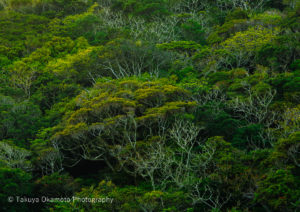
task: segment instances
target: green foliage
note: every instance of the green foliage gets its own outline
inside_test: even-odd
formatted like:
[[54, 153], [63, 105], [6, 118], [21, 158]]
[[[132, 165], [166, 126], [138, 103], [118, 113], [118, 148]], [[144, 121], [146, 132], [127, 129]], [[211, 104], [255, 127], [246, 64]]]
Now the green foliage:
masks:
[[251, 145], [264, 147], [266, 142], [267, 141], [263, 140], [262, 139], [259, 135], [264, 132], [263, 131], [262, 126], [261, 126], [257, 124], [254, 124], [250, 125], [237, 129], [233, 139], [232, 138], [233, 145], [240, 148], [240, 149], [244, 149], [251, 148]]
[[201, 49], [201, 45], [193, 41], [174, 41], [170, 43], [168, 43], [158, 44], [157, 47], [166, 50], [170, 50], [177, 51], [183, 53], [181, 52], [186, 52], [190, 54], [198, 50], [199, 49]]
[[[259, 0], [71, 0], [0, 0], [0, 210], [9, 211], [195, 211], [299, 211], [299, 162], [300, 99], [299, 0], [264, 1]], [[112, 203], [94, 203], [75, 201], [32, 204], [14, 204], [7, 201], [8, 196], [49, 197], [112, 198]]]
[[[213, 111], [210, 105], [209, 104], [207, 109], [202, 111], [198, 116], [200, 116], [200, 120], [206, 122], [207, 127], [206, 128], [209, 134], [209, 136], [225, 136], [226, 139], [231, 139], [233, 134], [237, 128], [239, 124], [240, 121], [233, 118], [227, 113], [223, 112], [218, 114]], [[210, 104], [214, 104], [213, 102]]]
[[[103, 150], [107, 151], [110, 149], [104, 150], [108, 147], [114, 148], [114, 145], [125, 145], [128, 141], [126, 133], [128, 127], [135, 129], [138, 133], [136, 139], [144, 139], [144, 134], [147, 133], [147, 125], [154, 126], [161, 120], [169, 121], [170, 118], [176, 114], [190, 112], [195, 105], [195, 102], [187, 102], [189, 93], [182, 88], [171, 85], [163, 79], [149, 82], [145, 82], [135, 78], [128, 78], [130, 79], [115, 80], [107, 82], [103, 82], [95, 84], [94, 88], [88, 92], [83, 92], [75, 98], [77, 108], [74, 112], [69, 112], [64, 119], [67, 121], [57, 128], [61, 130], [56, 133], [52, 139], [57, 140], [63, 145], [67, 145], [68, 140], [73, 140], [74, 146], [78, 142], [82, 142], [82, 138], [89, 138], [87, 142], [93, 141], [103, 146]], [[99, 153], [88, 147], [89, 156], [83, 157], [93, 157]], [[99, 136], [93, 136], [93, 131], [104, 130]], [[159, 128], [153, 128], [151, 131], [156, 134]], [[119, 135], [118, 132], [124, 132], [124, 135]], [[132, 132], [128, 132], [128, 136], [132, 136]], [[113, 129], [119, 129], [114, 132]]]
[[194, 41], [203, 45], [206, 43], [205, 36], [205, 31], [201, 25], [195, 21], [191, 20], [189, 20], [189, 21], [181, 25], [181, 27], [183, 30], [183, 40], [189, 40]]
[[293, 60], [294, 54], [296, 59], [300, 53], [299, 54], [299, 50], [297, 47], [299, 43], [299, 39], [296, 37], [300, 37], [296, 34], [292, 34], [286, 33], [280, 36], [279, 36], [274, 40], [270, 43], [266, 43], [259, 51], [258, 57], [258, 61], [265, 66], [269, 66], [270, 67], [274, 70], [281, 72], [293, 63], [294, 58]]
[[247, 12], [241, 9], [242, 8], [238, 8], [236, 9], [228, 14], [227, 14], [226, 18], [226, 22], [228, 22], [232, 20], [244, 19], [248, 19], [249, 18]]
[[21, 148], [18, 147], [12, 144], [12, 142], [6, 141], [5, 140], [0, 142], [0, 154], [1, 152], [0, 158], [0, 162], [1, 166], [7, 167], [10, 168], [19, 168], [25, 171], [29, 171], [32, 170], [32, 166], [30, 161], [28, 159], [30, 155], [31, 157], [31, 152], [25, 149]]
[[[300, 145], [299, 147], [300, 134], [299, 132], [295, 132], [291, 134], [290, 134], [288, 138], [284, 139], [280, 139], [276, 144], [275, 149], [270, 158], [273, 162], [274, 163], [282, 166], [284, 164], [299, 166], [300, 162], [299, 155], [298, 150], [299, 152]], [[295, 117], [296, 121], [300, 122], [299, 121], [299, 117]]]
[[292, 211], [296, 209], [299, 203], [300, 192], [299, 187], [299, 179], [291, 173], [291, 170], [287, 169], [278, 169], [280, 170], [273, 171], [269, 173], [257, 184], [260, 184], [255, 197], [255, 201], [260, 203], [265, 204], [271, 208], [269, 209], [276, 210], [281, 210], [283, 209], [288, 211]]
[[231, 35], [236, 33], [237, 32], [243, 31], [249, 28], [248, 27], [247, 20], [245, 19], [234, 19], [227, 22], [226, 22], [221, 26], [216, 26], [215, 29], [216, 27], [215, 31], [210, 34], [208, 38], [208, 43], [210, 44], [214, 44], [219, 43], [230, 37]]
[[125, 12], [124, 13], [129, 15], [140, 16], [148, 20], [157, 16], [164, 16], [169, 14], [169, 13], [166, 7], [166, 2], [161, 0], [144, 0], [140, 1], [134, 0], [120, 0], [115, 2], [112, 8], [116, 9], [120, 9]]
[[63, 174], [53, 173], [54, 174], [44, 176], [41, 178], [35, 181], [35, 194], [39, 196], [45, 196], [51, 198], [51, 197], [55, 198], [60, 197], [70, 197], [74, 195], [75, 191], [77, 191], [79, 186], [73, 178], [67, 174]]
[[90, 7], [87, 12], [81, 13], [82, 14], [70, 15], [62, 19], [53, 19], [50, 24], [50, 28], [53, 33], [59, 36], [65, 36], [74, 39], [81, 37], [86, 38], [90, 43], [95, 45], [107, 40], [107, 37], [110, 31], [109, 29], [101, 30], [96, 29], [103, 24], [103, 21], [95, 14], [95, 10], [98, 9], [98, 5], [96, 3]]
[[4, 0], [6, 1], [2, 1], [0, 5], [6, 10], [10, 11], [10, 10], [22, 13], [33, 13], [51, 18], [56, 17], [62, 17], [70, 14], [79, 13], [83, 12], [91, 3], [93, 1], [71, 0], [18, 0]]
[[173, 56], [170, 52], [163, 51], [148, 43], [139, 41], [135, 42], [125, 39], [117, 39], [111, 41], [104, 46], [101, 46], [93, 51], [93, 56], [95, 56], [95, 59], [93, 67], [97, 68], [96, 72], [96, 77], [100, 75], [100, 76], [117, 78], [136, 76], [141, 77], [143, 73], [148, 73], [156, 76], [160, 76], [163, 71], [169, 69]]
[[4, 139], [12, 139], [19, 145], [23, 146], [26, 141], [34, 136], [40, 126], [40, 119], [41, 113], [38, 107], [32, 103], [27, 101], [19, 102], [20, 103], [15, 102], [12, 98], [5, 96], [0, 96], [1, 101], [0, 104], [0, 115], [1, 119], [0, 124], [1, 133], [0, 136], [1, 140]]
[[5, 57], [12, 61], [27, 55], [34, 50], [42, 45], [45, 33], [43, 33], [47, 31], [47, 25], [49, 21], [46, 17], [33, 15], [28, 15], [12, 12], [8, 12], [0, 11], [0, 53], [1, 57]]
[[281, 21], [282, 21], [282, 14], [276, 11], [267, 11], [267, 12], [260, 14], [258, 14], [253, 17], [254, 21], [255, 21], [262, 24], [263, 25], [269, 27], [279, 26]]
[[28, 196], [31, 194], [32, 188], [32, 184], [30, 183], [31, 177], [32, 179], [31, 174], [25, 172], [20, 169], [14, 169], [1, 167], [0, 170], [0, 197], [1, 207], [0, 205], [1, 210], [8, 211], [26, 211], [28, 210], [28, 206], [25, 202], [25, 204], [19, 204], [15, 202], [13, 203], [8, 202], [8, 197], [11, 197], [10, 196], [14, 198], [18, 196], [19, 197]]
[[[187, 204], [187, 200], [183, 192], [163, 192], [158, 190], [156, 191], [150, 191], [143, 188], [138, 188], [133, 186], [119, 187], [115, 185], [110, 181], [101, 181], [97, 187], [83, 188], [82, 191], [76, 194], [76, 197], [83, 198], [85, 197], [102, 199], [103, 198], [108, 202], [102, 203], [83, 203], [76, 201], [72, 203], [59, 203], [55, 205], [55, 209], [66, 210], [70, 210], [74, 209], [78, 210], [101, 211], [110, 211], [114, 210], [127, 211], [138, 211], [141, 207], [147, 210], [164, 211], [179, 211], [184, 208]], [[107, 200], [105, 199], [110, 198]]]
[[296, 71], [292, 73], [284, 73], [280, 74], [275, 77], [272, 78], [270, 84], [276, 88], [278, 92], [278, 96], [288, 102], [292, 102], [295, 104], [299, 104], [298, 96], [299, 94], [299, 71]]
[[221, 44], [224, 48], [229, 50], [230, 51], [236, 50], [238, 51], [240, 50], [244, 52], [250, 52], [259, 50], [262, 46], [268, 43], [273, 40], [278, 32], [278, 30], [272, 31], [267, 29], [261, 28], [256, 28], [258, 29], [253, 28], [249, 28], [247, 31], [243, 32], [239, 32], [235, 34], [232, 38], [228, 39], [224, 42]]

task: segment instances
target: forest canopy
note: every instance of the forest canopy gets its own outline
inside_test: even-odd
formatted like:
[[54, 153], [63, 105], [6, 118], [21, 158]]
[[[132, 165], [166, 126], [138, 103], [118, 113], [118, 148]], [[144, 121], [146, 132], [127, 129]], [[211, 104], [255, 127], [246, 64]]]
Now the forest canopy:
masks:
[[[300, 0], [58, 0], [0, 0], [0, 211], [189, 211], [300, 211]], [[100, 200], [95, 202], [80, 201], [85, 198]]]

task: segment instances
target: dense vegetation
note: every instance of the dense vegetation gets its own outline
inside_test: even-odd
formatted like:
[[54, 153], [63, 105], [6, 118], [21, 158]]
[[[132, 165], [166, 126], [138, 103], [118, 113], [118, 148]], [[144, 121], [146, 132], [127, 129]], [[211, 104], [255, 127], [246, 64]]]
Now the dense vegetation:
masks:
[[[300, 211], [300, 0], [82, 0], [0, 0], [0, 211], [204, 211]], [[75, 201], [60, 201], [32, 203], [20, 202], [16, 197], [37, 198], [42, 196], [52, 198], [68, 197], [113, 198], [113, 203], [95, 203]], [[10, 195], [15, 201], [7, 201]]]

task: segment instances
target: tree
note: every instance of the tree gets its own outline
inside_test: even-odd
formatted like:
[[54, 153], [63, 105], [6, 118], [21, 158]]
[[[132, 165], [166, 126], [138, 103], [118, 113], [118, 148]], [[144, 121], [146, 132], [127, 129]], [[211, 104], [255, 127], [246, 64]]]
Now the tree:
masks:
[[11, 145], [8, 143], [4, 141], [3, 141], [1, 142], [0, 143], [0, 154], [1, 152], [0, 159], [1, 163], [5, 165], [5, 167], [14, 168], [18, 168], [28, 172], [32, 170], [32, 166], [29, 160], [29, 156], [31, 156], [31, 154], [28, 150]]
[[257, 192], [256, 191], [255, 201], [259, 203], [263, 204], [264, 208], [269, 211], [274, 210], [283, 210], [292, 211], [296, 209], [299, 205], [299, 199], [300, 195], [299, 186], [299, 178], [297, 181], [297, 177], [291, 174], [291, 171], [287, 169], [280, 169], [269, 172], [259, 183], [258, 182], [259, 186]]
[[35, 181], [35, 193], [40, 196], [45, 196], [51, 198], [51, 197], [56, 198], [61, 197], [59, 198], [67, 197], [69, 198], [73, 196], [78, 189], [78, 185], [76, 181], [70, 176], [67, 174], [60, 174], [56, 173], [52, 173], [51, 175], [46, 175], [39, 179]]
[[[193, 110], [195, 103], [188, 101], [188, 92], [181, 88], [168, 83], [165, 79], [149, 82], [133, 78], [117, 80], [96, 83], [93, 90], [83, 92], [75, 98], [78, 109], [67, 114], [65, 118], [66, 122], [54, 128], [55, 134], [51, 140], [56, 143], [61, 151], [72, 155], [71, 158], [75, 164], [78, 160], [84, 159], [91, 160], [104, 160], [110, 168], [115, 169], [111, 163], [112, 159], [117, 159], [123, 150], [124, 151], [138, 141], [143, 140], [149, 136], [161, 135], [169, 124], [172, 117], [177, 113], [188, 113]], [[122, 162], [124, 164], [126, 160]]]
[[233, 36], [220, 44], [225, 51], [228, 59], [225, 65], [229, 65], [229, 67], [234, 68], [238, 68], [248, 64], [252, 59], [254, 59], [260, 49], [260, 48], [274, 40], [279, 31], [278, 29], [268, 29], [260, 27], [256, 28], [251, 27], [247, 31], [243, 32], [238, 32]]
[[96, 64], [98, 69], [98, 76], [107, 76], [112, 77], [118, 79], [124, 77], [136, 76], [140, 76], [147, 71], [150, 75], [159, 76], [161, 71], [167, 69], [171, 62], [172, 58], [172, 54], [162, 51], [153, 46], [146, 43], [138, 42], [135, 43], [131, 41], [125, 40], [117, 40], [106, 44], [103, 48], [99, 49], [99, 53], [98, 59]]
[[294, 165], [292, 166], [300, 167], [300, 156], [299, 158], [300, 150], [299, 140], [300, 138], [300, 134], [299, 132], [295, 132], [291, 134], [290, 133], [289, 137], [279, 139], [275, 146], [275, 147], [274, 151], [270, 157], [270, 160], [274, 163], [280, 167], [285, 167], [289, 165]]
[[41, 113], [38, 107], [32, 103], [27, 100], [20, 102], [15, 102], [12, 98], [5, 96], [0, 96], [0, 115], [1, 119], [0, 124], [0, 139], [10, 139], [16, 141], [18, 145], [25, 146], [21, 142], [26, 140], [32, 138], [39, 128], [40, 127], [40, 119]]
[[23, 62], [18, 61], [18, 62], [15, 63], [13, 68], [11, 71], [11, 76], [12, 84], [17, 87], [21, 88], [24, 92], [27, 98], [28, 97], [29, 98], [31, 94], [31, 86], [37, 72], [35, 67], [29, 67]]
[[28, 210], [28, 205], [26, 204], [18, 204], [16, 201], [13, 203], [8, 202], [8, 197], [12, 197], [15, 198], [19, 197], [28, 196], [31, 194], [32, 189], [32, 185], [30, 181], [32, 177], [31, 176], [30, 174], [25, 172], [20, 169], [16, 169], [0, 167], [0, 197], [1, 207], [0, 205], [1, 210], [8, 211], [6, 210], [12, 211], [16, 211], [20, 210], [24, 211]]
[[166, 4], [164, 1], [158, 0], [146, 0], [138, 1], [132, 0], [134, 1], [124, 0], [118, 0], [120, 1], [116, 1], [116, 2], [113, 6], [114, 9], [122, 9], [124, 13], [139, 16], [141, 16], [147, 20], [157, 16], [159, 17], [163, 16], [168, 15], [169, 12], [167, 11]]

